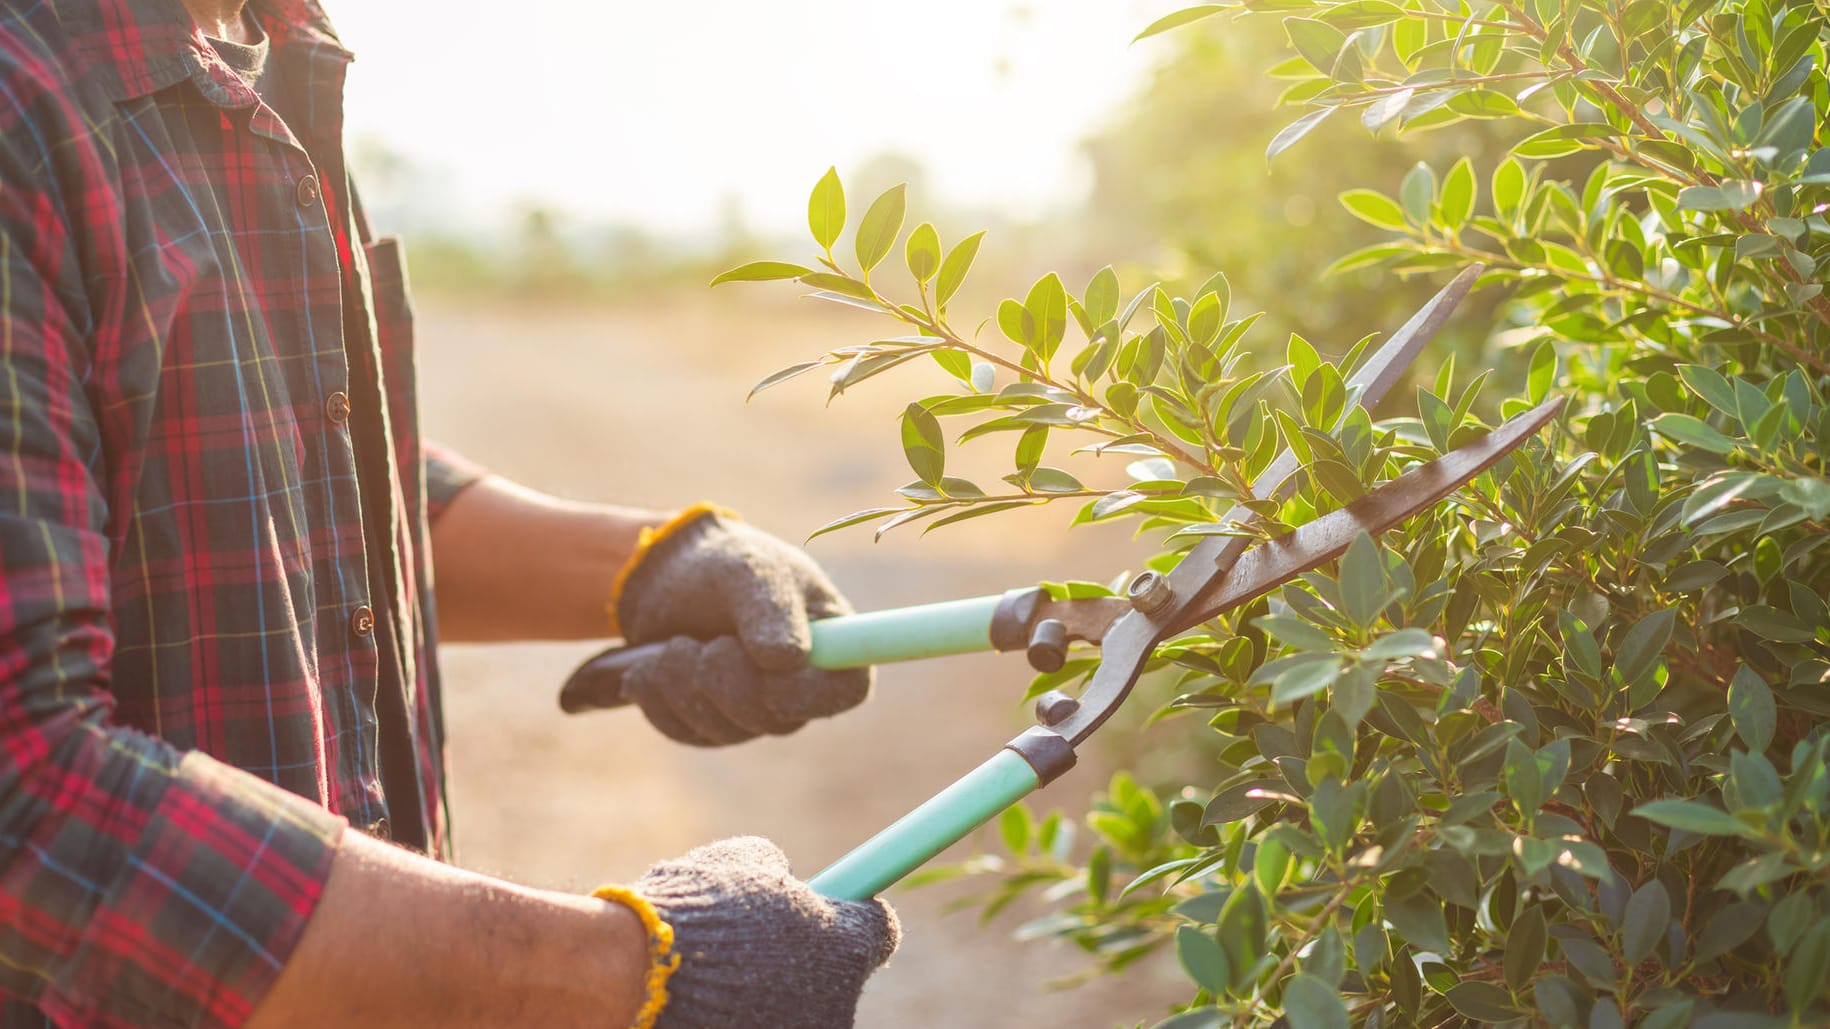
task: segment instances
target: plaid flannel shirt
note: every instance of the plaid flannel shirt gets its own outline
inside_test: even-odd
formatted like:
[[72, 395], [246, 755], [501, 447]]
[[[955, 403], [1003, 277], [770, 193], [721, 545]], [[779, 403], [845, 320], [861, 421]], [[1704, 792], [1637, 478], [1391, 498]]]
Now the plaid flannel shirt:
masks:
[[347, 54], [312, 0], [253, 0], [286, 83], [273, 112], [213, 52], [178, 0], [0, 0], [0, 994], [4, 1025], [237, 1025], [276, 977], [319, 899], [338, 836], [348, 822], [442, 852], [441, 737], [430, 606], [428, 520], [474, 473], [456, 459], [423, 454], [416, 421], [410, 318], [398, 244], [370, 237], [343, 163], [341, 99]]

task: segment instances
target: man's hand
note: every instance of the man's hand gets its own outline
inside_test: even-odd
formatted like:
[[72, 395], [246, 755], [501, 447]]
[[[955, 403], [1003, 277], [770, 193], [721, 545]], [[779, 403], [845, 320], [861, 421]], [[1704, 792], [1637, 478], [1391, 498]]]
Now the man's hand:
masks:
[[801, 550], [718, 510], [695, 507], [658, 532], [621, 576], [613, 604], [624, 636], [630, 645], [665, 642], [659, 654], [631, 666], [623, 675], [623, 690], [662, 732], [679, 741], [702, 746], [726, 745], [763, 735], [792, 733], [812, 718], [832, 715], [862, 702], [872, 685], [870, 669], [827, 671], [808, 666], [809, 620], [850, 613], [852, 609], [817, 565]]
[[863, 983], [896, 949], [901, 934], [893, 911], [879, 899], [864, 903], [824, 899], [791, 875], [787, 858], [769, 841], [755, 837], [726, 840], [696, 849], [681, 858], [656, 864], [633, 887], [671, 928], [678, 965], [665, 984], [667, 998], [657, 1028], [767, 1026], [777, 1029], [831, 1029], [852, 1026]]
[[[352, 831], [342, 837], [325, 893], [275, 983], [247, 1023], [253, 1029], [336, 1025], [482, 1027], [510, 1025], [622, 1027], [653, 1011], [653, 953], [638, 910], [618, 891], [605, 889], [597, 899], [526, 888], [431, 861]], [[791, 876], [783, 854], [766, 840], [727, 840], [656, 865], [634, 885], [635, 907], [645, 901], [671, 929], [678, 965], [664, 986], [669, 997], [659, 1015], [661, 1027], [824, 1027], [850, 1025], [863, 982], [898, 945], [898, 924], [886, 904], [827, 900]]]

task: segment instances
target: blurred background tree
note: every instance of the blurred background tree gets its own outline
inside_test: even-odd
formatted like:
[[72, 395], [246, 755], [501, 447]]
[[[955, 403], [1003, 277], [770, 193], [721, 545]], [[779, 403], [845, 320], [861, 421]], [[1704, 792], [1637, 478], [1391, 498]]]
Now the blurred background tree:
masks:
[[[1287, 49], [1283, 27], [1273, 18], [1203, 23], [1146, 43], [1168, 51], [1143, 90], [1085, 143], [1094, 181], [1081, 220], [1084, 252], [1130, 263], [1139, 274], [1191, 289], [1218, 268], [1225, 268], [1239, 303], [1265, 312], [1266, 339], [1298, 331], [1326, 353], [1338, 354], [1367, 331], [1395, 326], [1435, 290], [1430, 281], [1395, 281], [1387, 271], [1368, 267], [1322, 279], [1321, 272], [1346, 253], [1381, 240], [1385, 234], [1346, 213], [1335, 198], [1343, 191], [1372, 182], [1395, 182], [1419, 159], [1444, 166], [1463, 153], [1480, 162], [1505, 149], [1490, 123], [1469, 121], [1432, 133], [1406, 137], [1401, 147], [1371, 136], [1352, 117], [1329, 119], [1303, 140], [1303, 157], [1266, 162], [1266, 146], [1292, 117], [1277, 104], [1290, 81], [1267, 74]], [[1470, 315], [1433, 344], [1436, 359], [1475, 344], [1496, 300], [1491, 295], [1470, 298]]]

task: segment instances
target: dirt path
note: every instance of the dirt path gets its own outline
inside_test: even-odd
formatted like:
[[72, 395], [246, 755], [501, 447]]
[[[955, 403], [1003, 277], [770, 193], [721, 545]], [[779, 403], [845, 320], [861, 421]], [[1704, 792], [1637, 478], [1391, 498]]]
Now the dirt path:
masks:
[[[866, 385], [822, 411], [823, 383], [798, 380], [743, 406], [744, 393], [763, 374], [831, 343], [866, 342], [879, 326], [802, 300], [691, 293], [636, 308], [580, 311], [491, 308], [432, 298], [421, 301], [422, 385], [428, 433], [509, 476], [563, 496], [662, 506], [713, 498], [737, 506], [753, 521], [793, 540], [847, 511], [888, 502], [908, 474], [895, 457], [895, 415], [917, 387], [909, 382]], [[1027, 722], [1016, 702], [1028, 679], [1020, 658], [986, 656], [885, 668], [875, 698], [858, 711], [787, 738], [706, 752], [672, 745], [630, 712], [564, 718], [553, 703], [557, 683], [592, 647], [560, 644], [445, 648], [457, 841], [463, 864], [534, 883], [574, 889], [637, 875], [647, 863], [717, 837], [754, 832], [777, 840], [807, 875], [987, 756]], [[891, 967], [872, 981], [860, 1015], [861, 1026], [1095, 1026], [1154, 1022], [1180, 990], [1167, 976], [1140, 975], [1063, 992], [1042, 985], [1084, 968], [1084, 958], [1070, 948], [1007, 939], [1019, 916], [982, 931], [971, 913], [941, 917], [947, 893], [938, 889], [893, 894], [908, 936]], [[874, 546], [866, 529], [815, 540], [811, 549], [862, 609], [996, 592], [1049, 577], [1107, 578], [1138, 556], [1119, 532], [1064, 534], [1066, 510], [971, 523], [930, 535], [893, 534]], [[1105, 779], [1096, 759], [1050, 790], [1051, 802], [1070, 807]], [[922, 370], [932, 388], [945, 387], [939, 370]]]

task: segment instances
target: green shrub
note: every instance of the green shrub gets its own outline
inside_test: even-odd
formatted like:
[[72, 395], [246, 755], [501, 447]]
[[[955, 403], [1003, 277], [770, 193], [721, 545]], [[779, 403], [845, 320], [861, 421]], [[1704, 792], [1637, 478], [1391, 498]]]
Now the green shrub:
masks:
[[[959, 387], [908, 406], [901, 437], [915, 475], [902, 503], [831, 523], [938, 524], [1066, 499], [1081, 504], [1075, 523], [1127, 518], [1163, 542], [1153, 567], [1167, 568], [1283, 445], [1305, 460], [1302, 488], [1264, 524], [1300, 524], [1480, 431], [1483, 412], [1510, 413], [1554, 391], [1570, 397], [1558, 429], [1364, 551], [1164, 645], [1154, 663], [1178, 694], [1158, 713], [1181, 720], [1187, 749], [1213, 757], [1193, 781], [1147, 786], [1121, 774], [1083, 820], [1093, 839], [1083, 858], [1063, 818], [1007, 814], [991, 905], [1034, 889], [1054, 911], [1032, 931], [1079, 942], [1106, 972], [1171, 947], [1192, 981], [1190, 1002], [1163, 1026], [1270, 1023], [1307, 1026], [1527, 1022], [1597, 1026], [1824, 1024], [1830, 1016], [1830, 785], [1821, 717], [1830, 710], [1830, 473], [1830, 298], [1822, 294], [1830, 250], [1825, 11], [1808, 2], [1538, 0], [1528, 3], [1251, 0], [1243, 8], [1279, 14], [1295, 54], [1272, 70], [1304, 113], [1268, 146], [1277, 161], [1328, 161], [1299, 138], [1328, 118], [1399, 136], [1482, 118], [1511, 151], [1481, 168], [1464, 159], [1342, 194], [1346, 208], [1390, 236], [1335, 266], [1442, 276], [1476, 261], [1505, 304], [1486, 344], [1431, 374], [1404, 417], [1346, 416], [1343, 375], [1366, 341], [1333, 362], [1304, 340], [1252, 345], [1220, 275], [1182, 299], [1155, 285], [1127, 295], [1108, 271], [1074, 294], [1053, 274], [999, 307], [983, 333], [958, 331], [947, 309], [979, 239], [944, 250], [928, 226], [901, 246], [915, 287], [889, 286], [882, 264], [901, 238], [903, 194], [887, 192], [861, 218], [854, 264], [832, 251], [846, 217], [836, 174], [819, 184], [810, 211], [823, 268], [751, 265], [727, 278], [797, 278], [823, 295], [907, 323], [913, 333], [831, 353], [788, 372], [829, 367], [835, 393], [910, 360], [938, 360]], [[968, 425], [954, 439], [1015, 441], [1013, 472], [992, 488], [947, 475], [945, 422]], [[1043, 462], [1068, 439], [1108, 457], [1070, 470]], [[1212, 4], [1171, 16], [1146, 34], [1241, 8]], [[1088, 653], [1036, 688], [1069, 684], [1093, 667]]]

